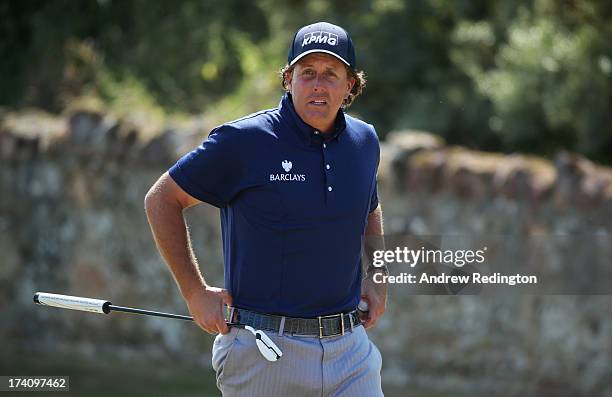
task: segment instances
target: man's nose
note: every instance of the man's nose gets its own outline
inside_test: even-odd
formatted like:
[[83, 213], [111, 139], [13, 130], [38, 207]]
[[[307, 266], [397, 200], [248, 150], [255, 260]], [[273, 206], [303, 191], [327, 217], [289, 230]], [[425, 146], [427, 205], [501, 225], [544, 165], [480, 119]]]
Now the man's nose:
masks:
[[317, 75], [313, 82], [313, 88], [315, 92], [321, 90], [321, 88], [323, 88], [324, 83], [325, 83], [321, 75]]

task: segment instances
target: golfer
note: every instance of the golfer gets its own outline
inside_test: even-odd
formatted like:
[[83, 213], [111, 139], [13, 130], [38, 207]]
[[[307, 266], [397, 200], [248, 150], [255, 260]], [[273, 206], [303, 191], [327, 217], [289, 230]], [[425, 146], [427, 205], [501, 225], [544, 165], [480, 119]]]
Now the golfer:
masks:
[[[364, 329], [374, 326], [385, 310], [387, 290], [384, 285], [373, 283], [372, 276], [379, 268], [362, 268], [361, 254], [364, 235], [382, 235], [382, 212], [378, 201], [376, 176], [380, 153], [378, 139], [373, 126], [348, 115], [344, 111], [360, 94], [365, 84], [364, 74], [356, 69], [355, 49], [348, 33], [342, 27], [320, 22], [298, 29], [290, 46], [287, 65], [282, 69], [282, 84], [286, 91], [277, 108], [262, 111], [216, 127], [201, 145], [180, 159], [152, 186], [145, 199], [146, 212], [158, 249], [169, 266], [192, 315], [202, 329], [216, 335], [212, 355], [212, 364], [223, 396], [382, 396], [380, 371], [382, 362], [380, 353], [368, 337]], [[202, 202], [220, 208], [224, 261], [224, 289], [211, 286], [200, 272], [183, 216], [183, 210]], [[255, 330], [267, 336], [283, 353], [265, 354], [265, 341]], [[357, 310], [360, 297], [368, 303], [368, 312]]]

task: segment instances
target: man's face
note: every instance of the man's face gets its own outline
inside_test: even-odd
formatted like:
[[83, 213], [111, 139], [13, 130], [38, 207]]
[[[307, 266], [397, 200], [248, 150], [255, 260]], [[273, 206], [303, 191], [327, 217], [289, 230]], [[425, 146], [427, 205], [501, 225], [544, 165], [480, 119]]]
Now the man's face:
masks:
[[286, 78], [296, 111], [303, 121], [322, 132], [330, 132], [333, 128], [336, 115], [344, 100], [350, 92], [355, 81], [348, 73], [344, 64], [334, 56], [322, 53], [313, 53], [299, 60], [291, 73], [287, 73]]

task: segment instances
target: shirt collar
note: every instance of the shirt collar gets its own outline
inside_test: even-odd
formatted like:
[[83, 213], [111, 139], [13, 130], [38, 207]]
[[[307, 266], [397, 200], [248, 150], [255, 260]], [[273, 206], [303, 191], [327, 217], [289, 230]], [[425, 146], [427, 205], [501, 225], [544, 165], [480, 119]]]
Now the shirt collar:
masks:
[[334, 131], [330, 133], [322, 134], [316, 134], [316, 129], [304, 122], [295, 110], [290, 93], [285, 93], [282, 98], [279, 106], [281, 114], [289, 117], [293, 122], [300, 137], [307, 143], [320, 143], [324, 141], [329, 141], [335, 139], [339, 140], [342, 133], [346, 128], [346, 122], [345, 115], [342, 109], [339, 109], [335, 122]]

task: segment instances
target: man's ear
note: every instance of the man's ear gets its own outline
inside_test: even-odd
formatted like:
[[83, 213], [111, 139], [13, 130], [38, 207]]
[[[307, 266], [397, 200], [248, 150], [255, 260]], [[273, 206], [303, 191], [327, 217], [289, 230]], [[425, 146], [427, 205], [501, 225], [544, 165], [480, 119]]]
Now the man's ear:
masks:
[[287, 90], [290, 91], [291, 91], [292, 73], [292, 71], [286, 71], [284, 77], [287, 86]]
[[356, 82], [356, 79], [352, 77], [348, 79], [348, 85], [347, 96], [349, 95]]

